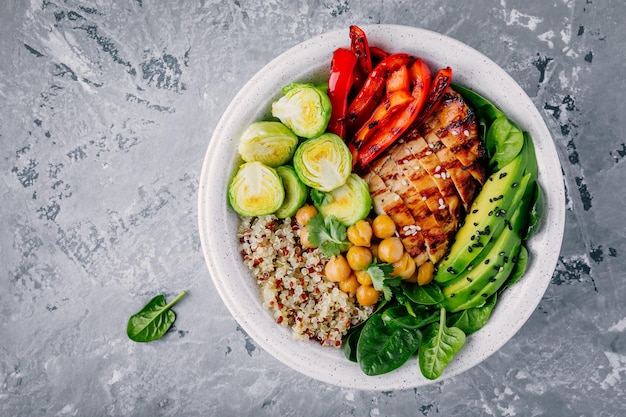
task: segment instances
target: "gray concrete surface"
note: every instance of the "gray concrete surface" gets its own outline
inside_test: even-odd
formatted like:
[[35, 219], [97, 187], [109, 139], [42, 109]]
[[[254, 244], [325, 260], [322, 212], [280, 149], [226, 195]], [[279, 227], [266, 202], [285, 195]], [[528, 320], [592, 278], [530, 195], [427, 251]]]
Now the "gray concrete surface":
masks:
[[[623, 132], [625, 83], [626, 5], [622, 0], [376, 1], [141, 1], [98, 2], [31, 0], [0, 3], [0, 416], [623, 416], [626, 403], [626, 263], [625, 216], [626, 146]], [[296, 43], [329, 30], [373, 22], [418, 26], [450, 35], [478, 49], [507, 70], [530, 95], [551, 130], [562, 162], [567, 193], [566, 236], [552, 282], [533, 316], [517, 335], [487, 361], [457, 377], [415, 390], [376, 392], [341, 389], [312, 380], [284, 366], [260, 348], [237, 326], [215, 291], [202, 256], [197, 229], [196, 206], [199, 173], [209, 137], [226, 106], [246, 80], [270, 60]], [[175, 309], [179, 319], [163, 340], [143, 345], [129, 341], [125, 332], [127, 318], [158, 292], [170, 298], [185, 288], [189, 293]]]

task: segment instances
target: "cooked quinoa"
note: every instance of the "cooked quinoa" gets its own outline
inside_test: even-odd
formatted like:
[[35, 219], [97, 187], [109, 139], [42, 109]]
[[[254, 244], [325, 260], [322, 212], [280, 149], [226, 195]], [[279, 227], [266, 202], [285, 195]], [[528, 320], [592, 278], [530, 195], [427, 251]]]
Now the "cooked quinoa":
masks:
[[277, 323], [291, 329], [295, 339], [314, 340], [325, 346], [340, 346], [342, 338], [350, 327], [363, 321], [372, 313], [373, 307], [361, 307], [356, 301], [354, 296], [350, 296], [339, 289], [338, 285], [324, 277], [324, 267], [328, 259], [319, 249], [309, 249], [301, 247], [298, 233], [300, 226], [289, 218], [280, 220], [273, 215], [267, 216], [242, 218], [238, 229], [239, 245], [243, 260], [258, 283], [264, 307], [270, 310]]

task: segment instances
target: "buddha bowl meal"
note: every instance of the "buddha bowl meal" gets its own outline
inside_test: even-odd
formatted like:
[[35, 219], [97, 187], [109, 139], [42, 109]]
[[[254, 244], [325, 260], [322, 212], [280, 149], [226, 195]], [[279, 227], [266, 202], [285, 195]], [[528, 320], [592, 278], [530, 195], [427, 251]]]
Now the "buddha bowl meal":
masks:
[[[262, 306], [264, 326], [269, 326], [266, 316], [293, 341], [287, 349], [321, 349], [319, 357], [331, 357], [333, 364], [361, 373], [364, 379], [413, 374], [424, 383], [440, 378], [484, 331], [510, 292], [527, 279], [527, 271], [534, 262], [532, 247], [549, 211], [534, 137], [496, 104], [456, 77], [455, 66], [433, 61], [431, 57], [398, 48], [392, 43], [379, 44], [357, 25], [345, 32], [345, 43], [332, 49], [325, 70], [313, 75], [289, 74], [279, 90], [259, 100], [268, 110], [245, 123], [231, 139], [233, 171], [221, 189], [229, 217], [236, 219], [236, 251], [228, 260], [243, 265], [250, 295]], [[236, 303], [237, 295], [221, 289], [224, 301]], [[404, 381], [401, 386], [417, 385]]]

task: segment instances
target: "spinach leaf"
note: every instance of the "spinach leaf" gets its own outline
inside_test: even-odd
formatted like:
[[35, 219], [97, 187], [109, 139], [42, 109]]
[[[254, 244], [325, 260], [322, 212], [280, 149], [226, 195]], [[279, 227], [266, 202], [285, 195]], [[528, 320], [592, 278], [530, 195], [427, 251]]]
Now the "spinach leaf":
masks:
[[543, 193], [538, 183], [537, 183], [535, 188], [535, 192], [534, 201], [529, 214], [528, 225], [527, 231], [524, 237], [524, 240], [527, 240], [534, 235], [540, 226], [540, 221], [543, 215], [545, 205]]
[[406, 296], [412, 301], [418, 304], [427, 305], [435, 305], [443, 301], [444, 297], [440, 287], [436, 283], [432, 283], [421, 286], [415, 283], [411, 283], [402, 281], [402, 288]]
[[[358, 341], [360, 337], [362, 329], [369, 318], [355, 326], [353, 326], [348, 330], [343, 339], [342, 345], [344, 352], [345, 357], [349, 360], [353, 362], [357, 362], [357, 358], [356, 354]], [[384, 310], [387, 306], [388, 301], [384, 299], [379, 302], [379, 303], [372, 315], [376, 314]]]
[[489, 298], [485, 304], [479, 307], [470, 308], [451, 315], [447, 318], [447, 326], [452, 327], [456, 327], [463, 331], [467, 335], [475, 332], [482, 328], [486, 324], [495, 305], [497, 300], [497, 295], [495, 294]]
[[477, 93], [471, 90], [453, 83], [452, 88], [459, 93], [471, 104], [479, 118], [483, 118], [488, 125], [496, 119], [505, 116], [497, 107], [488, 100]]
[[522, 245], [519, 252], [517, 256], [517, 260], [511, 274], [505, 283], [500, 290], [500, 292], [516, 283], [523, 275], [527, 267], [528, 259], [528, 252], [525, 246]]
[[383, 374], [394, 370], [406, 363], [419, 347], [421, 342], [422, 336], [420, 330], [409, 330], [405, 328], [393, 328], [385, 325], [382, 319], [382, 314], [378, 313], [373, 315], [368, 319], [363, 328], [357, 344], [357, 361], [360, 367], [365, 374], [370, 376]]
[[425, 378], [433, 380], [439, 377], [458, 351], [462, 348], [466, 340], [466, 336], [464, 332], [457, 327], [446, 327], [446, 310], [442, 307], [440, 310], [440, 321], [432, 324], [425, 328], [423, 339], [418, 351], [419, 365], [421, 371]]
[[176, 318], [175, 314], [170, 308], [186, 295], [186, 291], [183, 291], [168, 304], [166, 304], [165, 295], [158, 295], [151, 300], [137, 313], [130, 317], [127, 326], [127, 334], [130, 339], [137, 342], [148, 342], [156, 340], [160, 338], [164, 335], [174, 322]]
[[382, 313], [382, 319], [386, 326], [393, 328], [418, 329], [435, 322], [439, 319], [439, 311], [430, 311], [424, 310], [420, 311], [415, 315], [411, 315], [405, 305], [397, 305], [399, 306], [390, 307]]
[[485, 143], [490, 158], [490, 163], [495, 171], [499, 170], [515, 158], [520, 152], [524, 144], [524, 134], [512, 121], [505, 117], [500, 117], [493, 121], [487, 132], [485, 139]]
[[362, 328], [365, 322], [363, 322], [357, 326], [350, 329], [351, 331], [345, 335], [342, 344], [344, 352], [345, 357], [349, 360], [353, 362], [357, 362], [357, 347], [359, 339], [361, 334]]

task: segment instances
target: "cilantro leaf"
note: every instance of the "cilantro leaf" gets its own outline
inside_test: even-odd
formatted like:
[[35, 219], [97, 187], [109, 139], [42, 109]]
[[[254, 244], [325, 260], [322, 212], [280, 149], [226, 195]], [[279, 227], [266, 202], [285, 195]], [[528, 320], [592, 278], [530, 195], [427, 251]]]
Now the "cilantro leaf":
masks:
[[347, 229], [336, 217], [332, 216], [325, 217], [318, 213], [310, 219], [307, 228], [309, 235], [309, 241], [315, 246], [320, 247], [325, 256], [333, 256], [337, 255], [342, 251], [347, 249], [350, 245], [346, 237], [346, 233]]
[[375, 259], [366, 269], [372, 280], [372, 284], [375, 289], [383, 292], [384, 299], [388, 301], [392, 299], [393, 293], [391, 287], [397, 287], [401, 282], [401, 277], [391, 277], [391, 273], [393, 272], [393, 265], [389, 263], [378, 263]]

